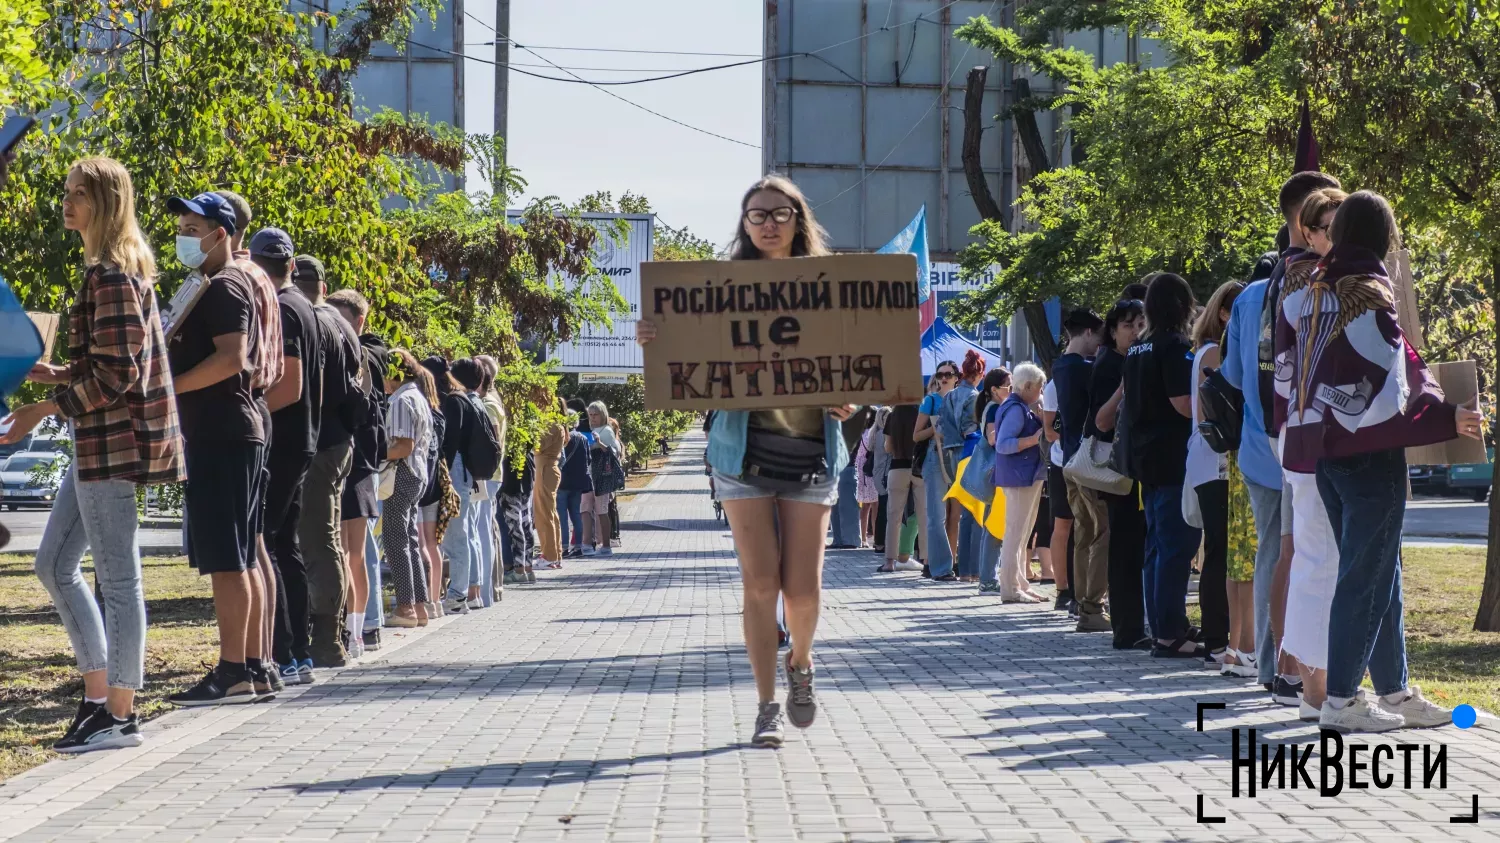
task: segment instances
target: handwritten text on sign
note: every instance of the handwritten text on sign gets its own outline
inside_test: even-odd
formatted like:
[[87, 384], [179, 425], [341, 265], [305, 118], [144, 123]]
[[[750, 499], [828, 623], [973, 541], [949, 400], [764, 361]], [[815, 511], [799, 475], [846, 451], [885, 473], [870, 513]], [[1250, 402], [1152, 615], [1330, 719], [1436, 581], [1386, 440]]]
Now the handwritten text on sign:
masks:
[[641, 265], [643, 316], [656, 324], [658, 335], [644, 354], [647, 406], [653, 409], [763, 409], [847, 404], [917, 403], [922, 393], [914, 256], [908, 255], [845, 255], [828, 257], [754, 261], [658, 262]]

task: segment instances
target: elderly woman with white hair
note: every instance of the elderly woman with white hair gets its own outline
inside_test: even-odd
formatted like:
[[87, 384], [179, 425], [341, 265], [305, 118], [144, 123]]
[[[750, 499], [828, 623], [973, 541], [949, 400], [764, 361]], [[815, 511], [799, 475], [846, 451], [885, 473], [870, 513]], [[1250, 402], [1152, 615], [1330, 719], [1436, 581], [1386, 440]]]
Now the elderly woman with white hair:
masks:
[[[594, 437], [590, 459], [593, 488], [591, 512], [596, 526], [593, 535], [597, 544], [597, 550], [592, 552], [587, 548], [582, 552], [586, 555], [612, 556], [610, 516], [610, 504], [614, 494], [618, 491], [608, 470], [610, 454], [617, 465], [623, 466], [624, 459], [623, 448], [611, 425], [607, 407], [602, 401], [594, 401], [587, 406], [587, 414]], [[590, 512], [584, 512], [584, 518], [590, 517]]]
[[987, 435], [992, 435], [996, 454], [994, 484], [1005, 496], [1005, 532], [998, 559], [998, 579], [995, 560], [984, 558], [980, 590], [986, 593], [998, 592], [1006, 603], [1037, 603], [1041, 599], [1029, 590], [1026, 551], [1037, 515], [1047, 468], [1042, 458], [1043, 424], [1037, 411], [1046, 381], [1044, 372], [1033, 363], [1022, 363], [1011, 374], [1009, 394], [999, 406], [992, 425], [987, 425]]

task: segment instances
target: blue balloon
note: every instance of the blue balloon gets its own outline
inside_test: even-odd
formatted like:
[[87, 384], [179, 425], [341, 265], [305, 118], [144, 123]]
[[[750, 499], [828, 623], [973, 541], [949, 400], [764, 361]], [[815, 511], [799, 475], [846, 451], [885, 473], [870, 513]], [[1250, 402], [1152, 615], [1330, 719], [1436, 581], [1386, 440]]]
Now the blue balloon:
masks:
[[1477, 721], [1477, 714], [1475, 710], [1471, 705], [1463, 704], [1456, 707], [1452, 714], [1452, 721], [1459, 729], [1467, 729], [1473, 726]]

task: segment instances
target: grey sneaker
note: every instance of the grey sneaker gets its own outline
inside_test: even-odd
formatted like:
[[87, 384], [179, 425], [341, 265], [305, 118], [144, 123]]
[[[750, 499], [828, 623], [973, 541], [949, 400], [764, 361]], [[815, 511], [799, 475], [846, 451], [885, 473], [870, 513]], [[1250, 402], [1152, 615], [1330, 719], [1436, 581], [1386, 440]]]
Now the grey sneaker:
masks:
[[1364, 689], [1359, 689], [1354, 698], [1341, 709], [1336, 709], [1326, 700], [1320, 711], [1320, 726], [1324, 729], [1331, 729], [1346, 735], [1352, 732], [1381, 732], [1404, 728], [1406, 724], [1403, 715], [1390, 711], [1373, 701]]
[[785, 662], [788, 691], [786, 706], [788, 718], [794, 726], [804, 729], [812, 725], [816, 717], [817, 707], [813, 687], [815, 668], [797, 669], [790, 664], [792, 653], [788, 651]]
[[1378, 706], [1386, 712], [1402, 716], [1406, 728], [1429, 728], [1449, 725], [1453, 720], [1452, 710], [1427, 700], [1423, 696], [1419, 687], [1412, 685], [1405, 699], [1395, 704], [1387, 703], [1382, 697], [1378, 701]]
[[784, 741], [783, 713], [780, 704], [773, 702], [767, 702], [760, 705], [751, 742], [753, 746], [761, 747], [780, 748]]

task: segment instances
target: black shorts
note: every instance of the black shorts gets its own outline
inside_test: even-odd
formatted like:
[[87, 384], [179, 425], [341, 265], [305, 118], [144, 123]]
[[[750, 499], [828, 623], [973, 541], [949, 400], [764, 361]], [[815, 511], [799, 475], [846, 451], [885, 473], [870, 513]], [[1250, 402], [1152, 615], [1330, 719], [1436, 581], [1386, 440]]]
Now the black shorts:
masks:
[[1067, 490], [1062, 467], [1053, 465], [1048, 468], [1047, 481], [1047, 493], [1052, 517], [1056, 519], [1073, 520], [1074, 516], [1067, 497]]
[[242, 572], [256, 567], [256, 529], [260, 521], [257, 512], [264, 499], [265, 445], [259, 442], [188, 442], [184, 451], [188, 477], [184, 491], [186, 549], [190, 564], [202, 574]]
[[1054, 525], [1050, 505], [1050, 494], [1044, 494], [1040, 500], [1038, 513], [1034, 527], [1033, 536], [1035, 546], [1039, 548], [1050, 546]]
[[346, 521], [375, 518], [379, 516], [377, 487], [379, 479], [378, 474], [371, 474], [356, 480], [352, 474], [345, 482], [341, 500], [341, 520]]

